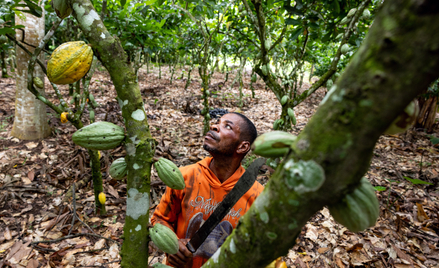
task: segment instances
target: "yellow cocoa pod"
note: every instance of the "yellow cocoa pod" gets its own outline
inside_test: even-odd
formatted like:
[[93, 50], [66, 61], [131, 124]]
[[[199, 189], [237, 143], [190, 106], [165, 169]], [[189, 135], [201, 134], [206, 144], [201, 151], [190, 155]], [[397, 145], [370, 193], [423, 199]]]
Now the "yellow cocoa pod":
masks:
[[67, 123], [68, 121], [67, 117], [68, 113], [69, 112], [64, 112], [60, 115], [61, 123]]
[[54, 50], [47, 64], [47, 73], [49, 80], [55, 84], [70, 84], [76, 82], [86, 75], [91, 66], [93, 58], [92, 48], [82, 41], [76, 41], [74, 42], [70, 42], [64, 43]]
[[102, 204], [105, 204], [106, 200], [106, 195], [102, 192], [101, 192], [98, 197], [99, 198], [99, 202]]

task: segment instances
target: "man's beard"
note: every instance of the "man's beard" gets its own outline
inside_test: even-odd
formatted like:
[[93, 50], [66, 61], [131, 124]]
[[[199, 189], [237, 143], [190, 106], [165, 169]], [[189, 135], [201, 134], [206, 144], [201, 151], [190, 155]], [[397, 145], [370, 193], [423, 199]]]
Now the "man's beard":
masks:
[[221, 149], [221, 150], [217, 148], [213, 148], [206, 144], [204, 144], [203, 147], [204, 149], [213, 155], [230, 156], [232, 156], [235, 152], [237, 144], [233, 144], [228, 146], [228, 147]]

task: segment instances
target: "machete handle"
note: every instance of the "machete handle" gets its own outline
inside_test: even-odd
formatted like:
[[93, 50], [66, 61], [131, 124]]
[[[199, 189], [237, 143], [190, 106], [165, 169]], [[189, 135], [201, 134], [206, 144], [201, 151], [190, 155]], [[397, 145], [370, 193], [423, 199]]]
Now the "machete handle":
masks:
[[196, 251], [196, 249], [191, 245], [190, 240], [186, 245], [187, 249], [192, 253], [195, 253]]

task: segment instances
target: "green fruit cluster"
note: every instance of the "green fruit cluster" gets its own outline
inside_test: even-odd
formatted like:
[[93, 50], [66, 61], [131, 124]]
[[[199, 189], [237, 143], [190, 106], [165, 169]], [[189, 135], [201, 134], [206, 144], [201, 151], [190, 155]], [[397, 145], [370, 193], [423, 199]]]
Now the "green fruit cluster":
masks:
[[292, 108], [288, 108], [287, 112], [289, 117], [291, 118], [291, 121], [293, 125], [296, 125], [297, 122], [294, 111]]

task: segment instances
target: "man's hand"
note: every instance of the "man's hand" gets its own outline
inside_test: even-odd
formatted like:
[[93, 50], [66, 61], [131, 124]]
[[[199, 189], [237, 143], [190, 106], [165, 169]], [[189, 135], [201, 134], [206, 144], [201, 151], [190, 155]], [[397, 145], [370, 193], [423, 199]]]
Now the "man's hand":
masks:
[[187, 249], [186, 245], [189, 241], [191, 239], [179, 239], [179, 250], [176, 254], [170, 255], [172, 254], [168, 254], [168, 260], [170, 264], [178, 268], [184, 268], [187, 263], [193, 258], [193, 254]]

